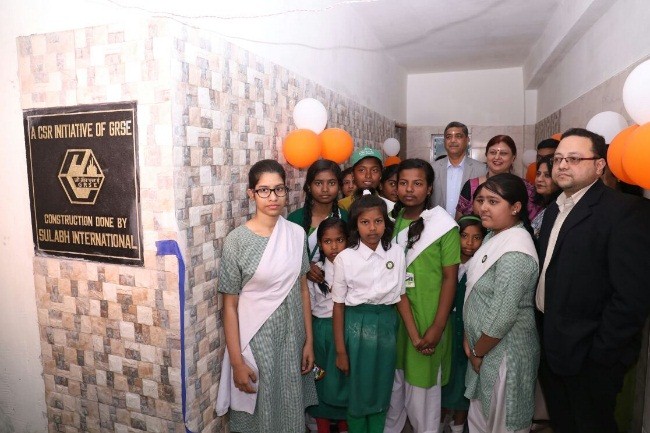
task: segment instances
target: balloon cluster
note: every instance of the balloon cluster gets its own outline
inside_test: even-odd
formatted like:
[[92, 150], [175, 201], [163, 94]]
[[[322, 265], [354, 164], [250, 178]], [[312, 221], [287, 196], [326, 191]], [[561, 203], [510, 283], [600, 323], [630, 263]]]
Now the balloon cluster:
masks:
[[[650, 189], [650, 60], [647, 60], [636, 67], [626, 79], [623, 89], [623, 100], [626, 111], [636, 124], [629, 126], [623, 117], [616, 113], [618, 124], [612, 130], [609, 136], [604, 135], [606, 140], [610, 144], [607, 156], [607, 161], [610, 169], [615, 176], [622, 181], [630, 184], [637, 185], [645, 189]], [[616, 116], [607, 114], [612, 125]], [[604, 115], [612, 112], [606, 112], [599, 115]], [[588, 124], [587, 129], [597, 132], [591, 129]]]
[[[289, 133], [283, 142], [283, 154], [288, 163], [294, 167], [300, 169], [309, 167], [312, 163], [321, 158], [327, 159], [341, 164], [348, 160], [354, 149], [354, 144], [352, 136], [344, 130], [339, 128], [329, 128], [325, 129], [328, 119], [327, 111], [323, 104], [314, 98], [305, 98], [297, 103], [293, 111], [293, 119], [297, 129]], [[388, 156], [384, 162], [386, 166], [399, 163], [400, 159], [397, 155], [400, 150], [400, 142], [394, 138], [389, 138], [384, 142], [383, 149]]]
[[339, 128], [326, 128], [328, 117], [327, 111], [322, 103], [312, 98], [307, 98], [298, 102], [293, 111], [293, 119], [297, 129], [288, 134], [283, 143], [283, 154], [288, 163], [295, 167], [300, 169], [309, 167], [314, 162], [320, 158], [328, 159], [340, 164], [346, 161], [352, 153], [354, 148], [353, 138], [348, 132]]

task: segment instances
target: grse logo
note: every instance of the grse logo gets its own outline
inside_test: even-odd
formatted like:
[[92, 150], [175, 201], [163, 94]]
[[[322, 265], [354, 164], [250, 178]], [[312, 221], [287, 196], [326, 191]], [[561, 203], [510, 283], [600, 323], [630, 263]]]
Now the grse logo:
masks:
[[71, 204], [85, 204], [94, 205], [103, 183], [105, 177], [98, 162], [91, 149], [70, 149], [65, 154], [58, 177]]

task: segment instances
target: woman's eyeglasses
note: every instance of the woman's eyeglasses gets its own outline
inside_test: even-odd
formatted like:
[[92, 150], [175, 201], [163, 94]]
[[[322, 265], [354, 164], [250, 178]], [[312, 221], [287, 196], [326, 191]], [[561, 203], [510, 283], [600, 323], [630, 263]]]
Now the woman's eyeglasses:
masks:
[[286, 196], [288, 189], [286, 186], [282, 185], [274, 188], [263, 187], [253, 190], [260, 198], [268, 198], [272, 192], [278, 197], [282, 197]]

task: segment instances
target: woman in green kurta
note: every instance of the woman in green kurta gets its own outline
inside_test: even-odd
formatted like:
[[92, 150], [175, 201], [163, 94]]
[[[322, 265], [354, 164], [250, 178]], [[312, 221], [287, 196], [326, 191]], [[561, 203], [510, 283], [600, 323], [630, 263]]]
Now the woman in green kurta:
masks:
[[407, 417], [416, 432], [436, 431], [440, 422], [440, 388], [449, 378], [451, 354], [451, 331], [447, 325], [456, 287], [458, 264], [460, 260], [460, 241], [457, 225], [441, 207], [430, 208], [434, 174], [430, 164], [420, 159], [408, 159], [400, 163], [398, 170], [398, 201], [392, 215], [396, 218], [395, 241], [406, 249], [407, 271], [406, 294], [409, 300], [416, 328], [421, 338], [419, 342], [412, 342], [406, 331], [408, 324], [401, 319], [397, 339], [397, 356], [395, 380], [386, 426], [386, 433], [401, 432]]
[[470, 400], [468, 423], [472, 432], [529, 432], [534, 409], [534, 394], [539, 358], [539, 345], [534, 316], [534, 294], [538, 273], [538, 262], [527, 212], [527, 192], [523, 181], [515, 175], [504, 173], [490, 178], [478, 188], [475, 198], [483, 225], [490, 230], [483, 243], [468, 265], [466, 295], [463, 315], [465, 327], [465, 350], [470, 362], [467, 369], [465, 394]]
[[[407, 268], [407, 273], [412, 274], [417, 283], [412, 287], [408, 287], [406, 292], [410, 302], [417, 329], [422, 336], [433, 324], [440, 306], [440, 300], [442, 289], [444, 267], [453, 267], [458, 264], [459, 236], [457, 229], [452, 229], [428, 246]], [[402, 321], [398, 331], [398, 351], [396, 368], [404, 370], [406, 381], [412, 385], [424, 388], [447, 383], [450, 370], [450, 348], [452, 333], [446, 327], [441, 331], [438, 342], [434, 343], [430, 354], [416, 350], [409, 340]], [[395, 226], [402, 229], [407, 228], [410, 223], [414, 221], [399, 216], [399, 223]], [[437, 378], [440, 372], [441, 378]]]
[[[264, 160], [254, 165], [249, 176], [249, 198], [255, 199], [256, 213], [250, 221], [229, 233], [224, 243], [219, 272], [218, 289], [224, 300], [223, 320], [228, 351], [227, 370], [223, 368], [216, 412], [221, 415], [230, 408], [230, 431], [251, 433], [304, 432], [304, 409], [317, 403], [313, 374], [309, 372], [313, 364], [313, 354], [309, 294], [304, 276], [308, 269], [304, 233], [297, 227], [280, 216], [286, 200], [284, 170], [276, 161]], [[254, 316], [265, 314], [269, 315], [250, 339], [245, 349], [240, 341], [247, 323], [259, 320]], [[284, 266], [297, 277], [282, 284], [282, 290], [276, 290], [273, 285], [277, 280], [271, 268]], [[274, 262], [272, 254], [283, 254], [271, 246], [291, 245], [291, 254], [286, 250], [284, 254], [298, 259], [289, 263]], [[250, 293], [257, 290], [261, 298], [268, 298], [281, 291], [285, 298], [278, 296], [272, 301], [274, 309], [264, 307], [266, 299], [252, 303]], [[243, 395], [256, 396], [256, 400], [251, 404], [237, 400]], [[248, 347], [252, 352], [257, 373], [246, 356]], [[226, 380], [232, 380], [233, 386], [226, 386]], [[247, 301], [250, 308], [241, 311]], [[266, 247], [275, 249], [265, 253]], [[277, 237], [276, 230], [283, 235]], [[275, 279], [264, 279], [270, 275]]]

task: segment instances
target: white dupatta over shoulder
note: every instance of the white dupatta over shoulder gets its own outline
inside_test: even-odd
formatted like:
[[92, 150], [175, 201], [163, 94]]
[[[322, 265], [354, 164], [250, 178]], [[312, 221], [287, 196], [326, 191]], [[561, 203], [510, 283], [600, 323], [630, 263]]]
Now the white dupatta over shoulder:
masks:
[[[255, 272], [251, 279], [245, 284], [239, 296], [238, 307], [240, 345], [245, 362], [251, 367], [259, 379], [259, 372], [250, 345], [251, 340], [270, 316], [281, 304], [289, 293], [300, 273], [305, 240], [303, 228], [280, 217], [275, 226]], [[228, 349], [226, 348], [222, 365], [221, 376], [216, 405], [217, 416], [223, 416], [230, 408], [252, 414], [255, 410], [257, 393], [248, 394], [241, 391], [235, 387]]]
[[[442, 206], [437, 206], [432, 209], [424, 210], [420, 215], [424, 221], [424, 228], [419, 239], [406, 253], [406, 266], [408, 267], [424, 250], [454, 227], [459, 227]], [[398, 233], [395, 238], [396, 243], [406, 250], [406, 246], [408, 241], [408, 226]]]
[[530, 256], [538, 263], [538, 256], [530, 233], [521, 227], [511, 227], [493, 236], [479, 248], [471, 259], [467, 263], [467, 277], [465, 297], [466, 302], [475, 284], [488, 269], [504, 254], [510, 252], [521, 252]]

